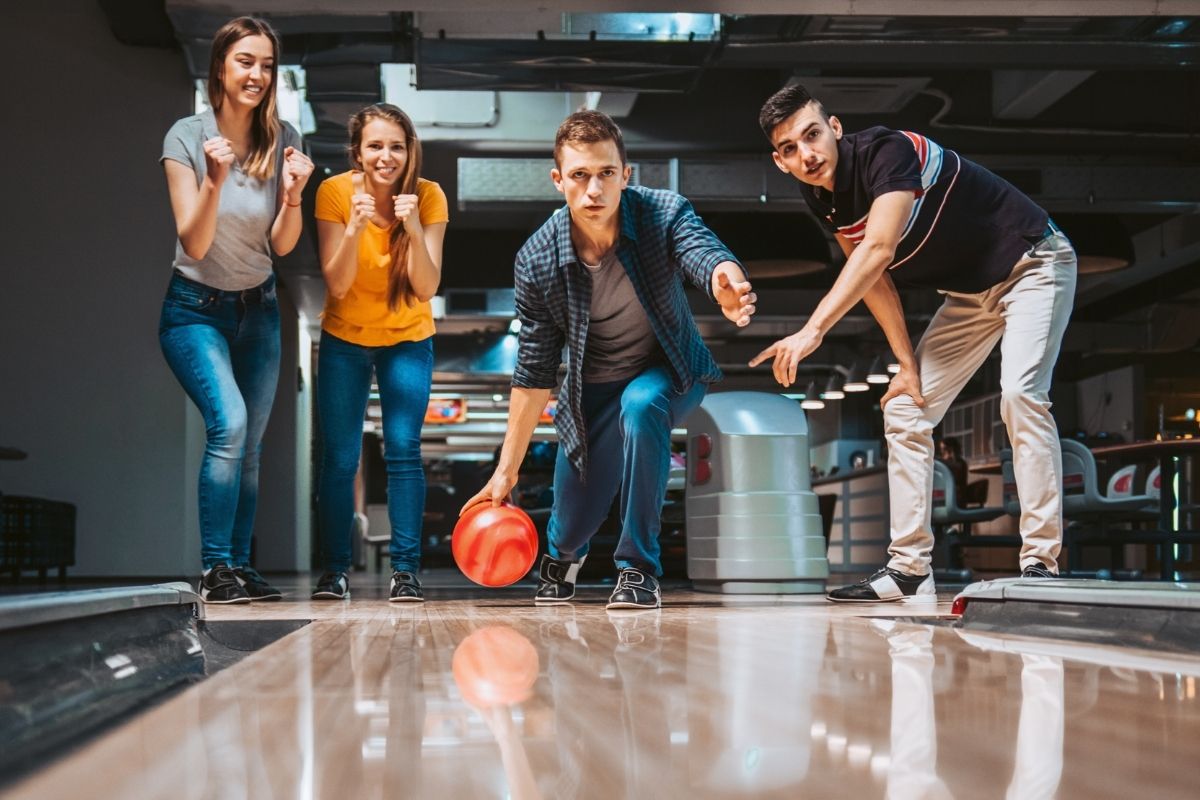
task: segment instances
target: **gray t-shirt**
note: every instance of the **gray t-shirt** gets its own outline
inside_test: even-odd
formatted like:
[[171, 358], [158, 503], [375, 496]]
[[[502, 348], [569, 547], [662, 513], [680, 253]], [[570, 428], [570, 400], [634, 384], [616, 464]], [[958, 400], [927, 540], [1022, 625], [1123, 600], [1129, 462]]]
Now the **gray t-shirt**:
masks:
[[597, 266], [583, 265], [592, 278], [590, 315], [583, 367], [583, 380], [588, 383], [605, 382], [621, 380], [640, 373], [654, 360], [658, 350], [658, 343], [645, 310], [638, 298], [626, 271], [613, 250]]
[[[202, 260], [191, 259], [184, 251], [181, 242], [177, 241], [174, 268], [188, 278], [221, 290], [242, 290], [258, 286], [270, 276], [272, 269], [270, 230], [278, 211], [279, 185], [284, 149], [289, 146], [301, 148], [300, 136], [291, 125], [282, 121], [274, 175], [265, 181], [246, 175], [236, 163], [221, 187], [215, 235], [212, 244]], [[207, 173], [202, 143], [219, 134], [214, 114], [210, 109], [202, 113], [177, 121], [165, 135], [161, 160], [169, 159], [193, 168], [198, 187]]]

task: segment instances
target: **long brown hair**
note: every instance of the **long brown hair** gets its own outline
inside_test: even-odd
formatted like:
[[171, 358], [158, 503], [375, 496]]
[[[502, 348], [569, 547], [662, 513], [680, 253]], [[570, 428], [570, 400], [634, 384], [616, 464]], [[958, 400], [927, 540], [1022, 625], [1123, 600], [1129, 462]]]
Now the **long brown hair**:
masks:
[[[350, 141], [347, 150], [352, 168], [362, 170], [361, 156], [362, 132], [366, 124], [375, 118], [392, 122], [401, 128], [406, 139], [407, 160], [403, 171], [393, 186], [393, 194], [417, 194], [422, 161], [421, 145], [414, 126], [407, 114], [395, 105], [384, 103], [377, 103], [362, 109], [351, 117], [348, 125]], [[394, 311], [403, 303], [411, 307], [417, 300], [412, 290], [408, 271], [409, 237], [403, 224], [396, 220], [390, 232], [391, 265], [389, 270], [387, 299], [389, 308]]]
[[265, 96], [255, 109], [252, 119], [250, 152], [244, 166], [245, 173], [264, 181], [273, 176], [276, 168], [276, 148], [281, 127], [277, 111], [276, 88], [279, 66], [280, 43], [277, 34], [266, 21], [245, 15], [229, 21], [215, 33], [212, 44], [207, 85], [208, 100], [214, 112], [219, 111], [224, 101], [223, 73], [226, 56], [235, 43], [248, 36], [262, 35], [270, 41], [273, 49], [274, 67]]

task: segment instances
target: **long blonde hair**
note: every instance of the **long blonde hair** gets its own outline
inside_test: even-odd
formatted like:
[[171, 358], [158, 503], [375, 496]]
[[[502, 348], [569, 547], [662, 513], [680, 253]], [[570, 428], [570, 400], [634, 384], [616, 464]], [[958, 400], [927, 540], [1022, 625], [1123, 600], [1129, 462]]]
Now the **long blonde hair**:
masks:
[[[414, 126], [408, 115], [397, 106], [385, 103], [377, 103], [362, 109], [351, 117], [348, 126], [349, 134], [348, 155], [352, 169], [362, 169], [361, 155], [362, 131], [366, 124], [374, 119], [382, 119], [396, 124], [404, 133], [407, 151], [407, 160], [402, 174], [393, 185], [393, 194], [417, 194], [422, 162], [422, 149]], [[409, 237], [404, 225], [397, 220], [390, 233], [390, 246], [391, 264], [389, 269], [387, 299], [389, 309], [396, 310], [402, 302], [407, 306], [411, 306], [417, 301], [412, 289], [408, 271]]]
[[207, 85], [208, 100], [214, 112], [219, 111], [224, 101], [223, 70], [226, 57], [231, 47], [245, 37], [259, 35], [266, 37], [273, 47], [274, 68], [265, 97], [254, 110], [251, 126], [251, 147], [243, 169], [246, 174], [264, 181], [274, 176], [276, 165], [276, 148], [281, 127], [277, 111], [276, 92], [280, 47], [278, 35], [266, 21], [244, 15], [229, 21], [215, 33], [212, 44]]

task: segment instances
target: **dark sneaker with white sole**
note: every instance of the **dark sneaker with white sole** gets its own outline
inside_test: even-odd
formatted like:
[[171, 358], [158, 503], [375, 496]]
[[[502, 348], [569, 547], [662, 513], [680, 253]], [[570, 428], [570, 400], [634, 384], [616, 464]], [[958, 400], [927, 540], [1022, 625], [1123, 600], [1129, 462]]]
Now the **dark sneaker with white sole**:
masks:
[[936, 590], [932, 572], [926, 575], [911, 576], [894, 569], [885, 567], [869, 577], [857, 583], [827, 592], [827, 598], [832, 601], [839, 602], [873, 603], [888, 602], [936, 602]]
[[538, 583], [534, 600], [535, 604], [565, 603], [573, 599], [579, 570], [586, 559], [586, 555], [575, 562], [555, 559], [544, 553], [539, 565], [538, 574]]
[[394, 571], [391, 577], [389, 593], [389, 602], [424, 602], [421, 585], [418, 579], [413, 573], [402, 571]]
[[270, 584], [252, 567], [246, 566], [232, 568], [239, 583], [252, 601], [273, 601], [282, 599], [282, 592]]
[[251, 598], [238, 580], [234, 571], [224, 563], [214, 565], [208, 570], [204, 572], [199, 583], [199, 593], [203, 601], [208, 604], [238, 604], [251, 602]]
[[312, 595], [312, 599], [323, 600], [337, 600], [348, 599], [350, 595], [348, 580], [344, 572], [326, 572], [320, 578]]
[[1023, 569], [1021, 575], [1022, 578], [1057, 578], [1058, 574], [1050, 571], [1047, 567], [1039, 563], [1035, 563], [1028, 566]]
[[659, 581], [647, 572], [630, 567], [621, 569], [616, 584], [607, 604], [607, 609], [653, 609], [661, 607], [661, 595]]

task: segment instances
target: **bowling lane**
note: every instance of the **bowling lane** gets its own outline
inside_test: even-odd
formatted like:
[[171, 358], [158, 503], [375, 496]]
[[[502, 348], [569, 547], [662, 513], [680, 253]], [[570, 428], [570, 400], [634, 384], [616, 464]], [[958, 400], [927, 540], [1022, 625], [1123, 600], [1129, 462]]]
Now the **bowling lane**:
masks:
[[603, 587], [585, 589], [574, 606], [534, 608], [520, 589], [415, 606], [383, 603], [381, 586], [358, 586], [352, 603], [289, 602], [209, 610], [211, 619], [307, 616], [314, 622], [114, 730], [11, 789], [12, 798], [85, 796], [192, 797], [716, 798], [721, 797], [1127, 797], [1137, 792], [1158, 798], [1195, 797], [1195, 749], [1200, 727], [1196, 689], [1200, 660], [1151, 658], [1136, 651], [982, 634], [891, 619], [880, 612], [913, 613], [896, 607], [850, 608], [810, 599], [740, 598], [668, 591], [662, 611], [605, 613]]

